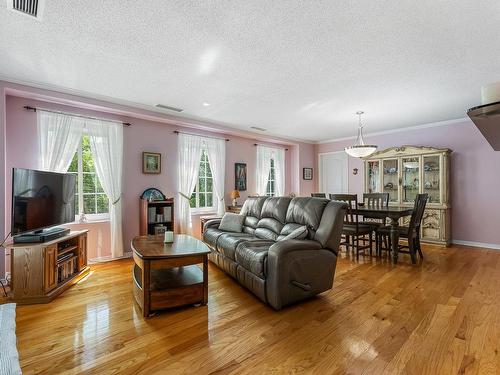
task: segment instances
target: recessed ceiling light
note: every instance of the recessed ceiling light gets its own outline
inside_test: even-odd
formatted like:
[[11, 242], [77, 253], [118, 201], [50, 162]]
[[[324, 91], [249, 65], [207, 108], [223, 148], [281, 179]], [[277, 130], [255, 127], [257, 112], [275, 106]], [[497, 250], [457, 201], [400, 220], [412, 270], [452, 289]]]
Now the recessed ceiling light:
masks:
[[183, 109], [171, 106], [169, 106], [161, 104], [157, 104], [156, 107], [159, 108], [173, 111], [178, 112], [182, 112], [183, 110]]
[[206, 102], [203, 102], [202, 105], [206, 107], [210, 106], [210, 103]]
[[260, 127], [252, 126], [251, 125], [251, 129], [252, 129], [260, 131], [266, 131], [266, 129]]

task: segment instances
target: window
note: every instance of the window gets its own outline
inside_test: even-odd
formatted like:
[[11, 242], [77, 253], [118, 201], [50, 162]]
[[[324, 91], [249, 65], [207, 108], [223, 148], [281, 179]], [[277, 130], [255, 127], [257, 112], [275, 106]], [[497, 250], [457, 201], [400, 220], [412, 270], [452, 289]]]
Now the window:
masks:
[[215, 206], [213, 196], [213, 179], [211, 170], [207, 155], [206, 150], [203, 150], [199, 166], [198, 182], [197, 183], [194, 191], [191, 196], [190, 201], [190, 208], [195, 209], [210, 211], [215, 210]]
[[270, 163], [271, 165], [266, 190], [266, 195], [269, 196], [275, 196], [276, 192], [275, 185], [275, 164], [274, 159], [270, 159]]
[[76, 210], [80, 219], [87, 219], [96, 220], [109, 218], [109, 201], [103, 189], [96, 173], [91, 151], [89, 137], [84, 135], [70, 165], [68, 172], [73, 173], [77, 175], [76, 203]]

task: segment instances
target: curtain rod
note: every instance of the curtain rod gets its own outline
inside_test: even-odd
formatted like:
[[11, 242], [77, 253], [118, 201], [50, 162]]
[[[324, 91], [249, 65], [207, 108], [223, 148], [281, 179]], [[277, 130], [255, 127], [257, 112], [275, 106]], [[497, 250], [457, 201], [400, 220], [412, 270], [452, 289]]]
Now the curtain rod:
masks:
[[131, 126], [131, 123], [118, 121], [119, 120], [112, 120], [94, 117], [81, 115], [77, 114], [64, 112], [60, 111], [49, 110], [47, 109], [28, 106], [24, 106], [23, 108], [31, 111], [36, 112], [37, 110], [46, 112], [62, 114], [71, 116], [84, 118], [111, 122], [120, 123], [124, 125], [125, 126]]
[[267, 144], [262, 144], [254, 143], [254, 146], [260, 146], [272, 148], [277, 149], [285, 149], [283, 150], [287, 151], [290, 149], [286, 148], [273, 146], [265, 145]]
[[176, 134], [184, 134], [197, 136], [202, 137], [217, 139], [221, 139], [226, 141], [227, 142], [231, 141], [229, 140], [231, 139], [219, 137], [209, 136], [198, 134], [186, 132], [184, 132], [176, 130], [172, 132]]

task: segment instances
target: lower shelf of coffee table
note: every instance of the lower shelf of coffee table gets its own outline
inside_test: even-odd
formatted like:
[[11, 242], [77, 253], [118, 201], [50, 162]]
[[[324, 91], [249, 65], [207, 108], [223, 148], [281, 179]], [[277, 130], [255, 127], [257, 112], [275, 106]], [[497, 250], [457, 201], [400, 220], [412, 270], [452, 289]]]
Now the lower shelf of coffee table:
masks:
[[[199, 303], [203, 302], [204, 291], [203, 284], [203, 271], [196, 265], [188, 266], [163, 269], [150, 271], [149, 306], [149, 310], [158, 310], [185, 305]], [[133, 273], [134, 279], [134, 295], [138, 303], [143, 307], [144, 303], [144, 293], [141, 282], [142, 276], [142, 269], [135, 264]]]

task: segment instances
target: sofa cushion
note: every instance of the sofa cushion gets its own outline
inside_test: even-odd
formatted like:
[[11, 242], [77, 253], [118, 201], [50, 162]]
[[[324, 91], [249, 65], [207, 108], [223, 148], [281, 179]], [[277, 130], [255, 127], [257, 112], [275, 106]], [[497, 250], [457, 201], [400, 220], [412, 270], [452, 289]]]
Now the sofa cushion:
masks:
[[264, 203], [262, 209], [261, 218], [272, 218], [276, 220], [281, 223], [285, 223], [286, 216], [288, 208], [292, 198], [288, 197], [269, 197]]
[[264, 239], [276, 240], [280, 233], [284, 225], [287, 211], [291, 198], [287, 197], [272, 197], [267, 199], [264, 203], [262, 210], [261, 218], [258, 223], [257, 228], [255, 231], [255, 236]]
[[292, 199], [288, 207], [286, 218], [286, 223], [293, 223], [301, 225], [306, 225], [309, 230], [308, 239], [314, 238], [315, 232], [319, 226], [322, 216], [324, 210], [329, 201], [328, 199], [305, 197], [297, 197]]
[[239, 244], [236, 250], [236, 262], [241, 266], [255, 275], [261, 278], [264, 278], [266, 273], [265, 266], [269, 247], [275, 243], [274, 241], [262, 240], [257, 240], [259, 241], [243, 242]]
[[241, 210], [240, 214], [245, 216], [243, 227], [243, 232], [253, 234], [261, 217], [262, 208], [264, 203], [269, 197], [249, 197], [245, 202]]
[[220, 236], [225, 233], [226, 232], [224, 232], [217, 228], [210, 227], [210, 228], [205, 229], [203, 235], [203, 239], [205, 243], [215, 250], [216, 250], [217, 241]]
[[304, 225], [295, 223], [286, 223], [283, 227], [277, 240], [281, 240], [286, 236], [293, 232], [296, 229], [304, 227]]
[[304, 224], [303, 226], [299, 226], [289, 233], [285, 235], [281, 235], [278, 237], [278, 241], [281, 241], [294, 239], [301, 240], [306, 238], [308, 234], [308, 230], [306, 226]]
[[223, 217], [219, 226], [219, 229], [223, 231], [240, 233], [242, 232], [242, 228], [245, 217], [245, 216], [234, 213], [225, 213]]
[[257, 240], [254, 236], [244, 233], [224, 233], [218, 238], [217, 243], [217, 248], [216, 248], [218, 252], [235, 261], [235, 252], [238, 245], [242, 242], [246, 241]]

